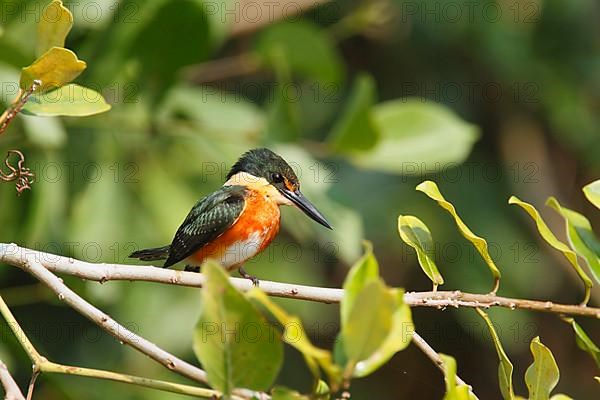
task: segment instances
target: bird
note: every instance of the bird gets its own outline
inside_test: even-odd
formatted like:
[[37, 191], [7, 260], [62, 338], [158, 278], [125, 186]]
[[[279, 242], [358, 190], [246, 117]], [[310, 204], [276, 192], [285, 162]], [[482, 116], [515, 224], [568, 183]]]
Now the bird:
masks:
[[329, 229], [333, 229], [329, 222], [301, 192], [299, 179], [292, 168], [281, 156], [266, 148], [257, 148], [245, 152], [230, 169], [223, 186], [214, 192], [200, 199], [193, 207], [176, 232], [170, 245], [134, 251], [129, 257], [145, 261], [165, 260], [163, 267], [170, 267], [179, 262], [183, 261], [187, 263], [185, 270], [199, 271], [199, 265], [208, 258], [218, 262], [230, 272], [237, 270], [242, 277], [251, 280], [254, 287], [259, 285], [258, 278], [247, 273], [243, 267], [245, 262], [265, 249], [278, 234], [281, 216], [279, 206], [294, 206], [319, 224]]

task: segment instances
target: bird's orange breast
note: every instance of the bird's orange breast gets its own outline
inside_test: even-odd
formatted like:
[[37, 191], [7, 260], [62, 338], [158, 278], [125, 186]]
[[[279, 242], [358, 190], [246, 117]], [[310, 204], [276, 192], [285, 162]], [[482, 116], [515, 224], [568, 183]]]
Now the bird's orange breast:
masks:
[[196, 264], [200, 264], [203, 260], [210, 258], [219, 262], [228, 269], [234, 269], [239, 267], [247, 260], [265, 249], [278, 233], [280, 221], [280, 211], [278, 205], [263, 193], [253, 190], [248, 190], [248, 194], [243, 211], [235, 223], [218, 238], [204, 246], [188, 259]]

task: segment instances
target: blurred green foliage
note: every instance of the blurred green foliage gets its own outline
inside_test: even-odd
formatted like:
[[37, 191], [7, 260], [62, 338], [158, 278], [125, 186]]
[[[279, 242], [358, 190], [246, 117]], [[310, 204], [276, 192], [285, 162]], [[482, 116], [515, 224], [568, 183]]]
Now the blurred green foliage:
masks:
[[[595, 2], [561, 2], [557, 0], [454, 2], [427, 0], [330, 1], [313, 8], [298, 0], [300, 14], [278, 19], [263, 11], [261, 24], [255, 24], [251, 8], [226, 0], [76, 0], [64, 2], [74, 15], [74, 25], [64, 44], [88, 65], [75, 84], [100, 92], [112, 107], [109, 113], [85, 118], [38, 117], [21, 114], [0, 138], [1, 151], [19, 147], [37, 176], [33, 190], [17, 198], [12, 184], [0, 183], [0, 240], [96, 262], [124, 262], [132, 250], [166, 243], [197, 199], [218, 187], [235, 159], [250, 147], [267, 146], [283, 155], [297, 169], [304, 191], [335, 226], [333, 233], [321, 229], [295, 210], [283, 210], [283, 229], [276, 242], [246, 268], [263, 279], [340, 287], [351, 264], [359, 257], [362, 238], [373, 241], [386, 284], [425, 291], [431, 284], [419, 271], [416, 255], [398, 239], [397, 214], [417, 214], [434, 234], [435, 256], [448, 288], [484, 292], [491, 286], [486, 264], [449, 221], [446, 213], [413, 189], [424, 178], [435, 180], [469, 227], [487, 239], [491, 256], [503, 273], [501, 293], [509, 295], [575, 303], [581, 299], [580, 283], [564, 262], [543, 243], [527, 220], [505, 203], [512, 192], [540, 207], [547, 196], [556, 194], [561, 203], [588, 216], [592, 225], [600, 224], [597, 209], [585, 202], [580, 188], [598, 176], [600, 72], [597, 23], [600, 9]], [[62, 362], [165, 378], [172, 376], [133, 351], [125, 348], [55, 300], [38, 296], [30, 278], [12, 268], [0, 268], [1, 288], [16, 315], [41, 351]], [[131, 329], [184, 358], [193, 359], [191, 334], [200, 312], [198, 290], [141, 283], [120, 282], [101, 285], [66, 278], [67, 283]], [[559, 364], [569, 366], [558, 387], [575, 398], [591, 398], [599, 389], [591, 378], [595, 363], [578, 349], [569, 326], [547, 330], [557, 322], [544, 316], [495, 310], [489, 313], [517, 370], [528, 363], [530, 340], [542, 331]], [[480, 398], [498, 398], [496, 364], [483, 358], [490, 350], [485, 326], [474, 313], [414, 311], [417, 328], [436, 349], [452, 355]], [[46, 0], [0, 0], [0, 105], [7, 107], [19, 91], [19, 71], [40, 56], [37, 28]], [[373, 375], [353, 382], [353, 398], [441, 398], [445, 390], [440, 375], [420, 353], [410, 347]], [[179, 396], [80, 378], [44, 375], [35, 394], [44, 399], [106, 398], [175, 399]], [[331, 348], [340, 324], [335, 306], [278, 300], [288, 311], [299, 316], [316, 345]], [[297, 351], [288, 349], [278, 383], [307, 392], [314, 382]], [[31, 373], [27, 360], [3, 324], [0, 354], [23, 387]], [[598, 339], [599, 326], [579, 321], [590, 337]], [[550, 228], [563, 226], [560, 216], [548, 214]], [[525, 384], [519, 379], [514, 391], [525, 394]]]

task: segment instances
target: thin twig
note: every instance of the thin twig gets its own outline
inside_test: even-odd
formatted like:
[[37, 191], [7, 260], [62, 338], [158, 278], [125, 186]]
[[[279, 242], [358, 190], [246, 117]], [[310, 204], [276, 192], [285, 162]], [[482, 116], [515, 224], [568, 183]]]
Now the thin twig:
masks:
[[[160, 390], [169, 392], [210, 399], [217, 398], [222, 395], [215, 390], [159, 380], [102, 370], [63, 365], [51, 362], [47, 362], [43, 367], [43, 372], [57, 373], [87, 377], [109, 380]], [[243, 397], [233, 396], [231, 400], [243, 400]]]
[[14, 101], [9, 107], [0, 117], [0, 135], [5, 131], [10, 123], [14, 118], [21, 110], [27, 102], [32, 94], [41, 86], [42, 82], [39, 80], [34, 80], [31, 86], [24, 92], [21, 88], [18, 94]]
[[26, 400], [22, 393], [20, 389], [9, 372], [7, 367], [1, 359], [0, 361], [0, 383], [1, 383], [5, 393], [5, 400]]
[[[412, 340], [415, 345], [437, 366], [440, 371], [444, 372], [443, 361], [438, 353], [418, 334], [415, 331], [413, 334]], [[457, 384], [470, 386], [456, 374], [456, 380]]]
[[2, 297], [0, 295], [0, 313], [4, 318], [7, 324], [22, 347], [23, 348], [34, 365], [42, 363], [45, 359], [36, 349], [31, 342], [17, 321]]
[[39, 365], [36, 365], [32, 374], [28, 388], [27, 396], [26, 400], [30, 400], [33, 398], [33, 394], [35, 386], [35, 383], [40, 373]]
[[[111, 264], [96, 264], [20, 247], [14, 244], [0, 244], [0, 261], [16, 266], [21, 267], [27, 257], [36, 260], [51, 272], [76, 276], [85, 279], [101, 282], [113, 280], [146, 281], [193, 287], [202, 287], [206, 278], [200, 273], [172, 270], [150, 266]], [[549, 301], [542, 301], [510, 298], [489, 294], [475, 294], [457, 291], [407, 292], [403, 300], [411, 307], [431, 307], [435, 308], [458, 307], [480, 308], [499, 307], [514, 309], [522, 309], [566, 315], [582, 316], [600, 319], [600, 308], [577, 305], [560, 304]], [[269, 295], [328, 303], [336, 303], [340, 301], [344, 290], [336, 288], [325, 288], [260, 280], [260, 288]], [[251, 290], [253, 284], [245, 279], [230, 277], [232, 285], [243, 291]]]

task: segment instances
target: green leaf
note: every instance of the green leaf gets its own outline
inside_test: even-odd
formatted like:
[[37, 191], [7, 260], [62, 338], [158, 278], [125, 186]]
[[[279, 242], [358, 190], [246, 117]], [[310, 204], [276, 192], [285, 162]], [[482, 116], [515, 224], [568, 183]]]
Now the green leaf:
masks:
[[64, 47], [66, 37], [70, 31], [73, 25], [73, 16], [70, 11], [66, 8], [60, 0], [54, 0], [45, 7], [41, 15], [41, 19], [37, 26], [37, 40], [36, 55], [40, 56], [53, 47]]
[[538, 231], [547, 243], [557, 250], [563, 253], [563, 254], [571, 264], [583, 282], [585, 287], [585, 295], [583, 303], [586, 304], [589, 300], [590, 294], [590, 290], [592, 286], [592, 281], [579, 265], [576, 254], [566, 245], [563, 242], [559, 241], [546, 224], [536, 209], [530, 204], [522, 201], [515, 196], [511, 196], [509, 200], [509, 204], [516, 204], [523, 208], [531, 218], [535, 221]]
[[499, 365], [498, 370], [499, 386], [504, 400], [513, 400], [515, 397], [512, 380], [513, 366], [510, 360], [504, 350], [500, 340], [491, 320], [485, 312], [478, 308], [476, 310], [480, 316], [484, 319], [495, 347], [500, 362]]
[[559, 378], [559, 370], [553, 355], [549, 349], [539, 341], [539, 337], [536, 337], [531, 341], [530, 348], [534, 358], [534, 361], [526, 371], [525, 376], [526, 384], [529, 390], [529, 400], [548, 400], [551, 392], [558, 382]]
[[293, 73], [313, 78], [321, 83], [340, 82], [343, 75], [343, 64], [340, 56], [330, 38], [316, 25], [310, 22], [297, 20], [292, 22], [284, 22], [269, 27], [261, 33], [255, 46], [255, 50], [265, 65], [273, 66], [273, 53], [277, 52], [282, 54]]
[[492, 293], [497, 291], [501, 274], [490, 255], [488, 249], [488, 245], [486, 240], [474, 234], [458, 215], [454, 206], [445, 199], [434, 182], [430, 181], [424, 181], [415, 188], [424, 193], [429, 197], [434, 200], [453, 217], [458, 228], [463, 237], [472, 243], [487, 264], [495, 280], [495, 284]]
[[243, 387], [255, 390], [267, 390], [275, 380], [283, 360], [283, 348], [280, 336], [273, 331], [253, 305], [236, 289], [230, 283], [227, 275], [222, 267], [213, 262], [206, 262], [202, 268], [206, 278], [205, 285], [201, 292], [202, 305], [198, 322], [194, 332], [193, 343], [194, 352], [206, 370], [209, 384], [227, 395], [236, 387]]
[[434, 290], [440, 285], [444, 283], [443, 278], [439, 272], [434, 260], [434, 243], [430, 232], [427, 226], [419, 219], [413, 216], [404, 216], [400, 215], [398, 219], [398, 230], [402, 240], [416, 251], [419, 263], [422, 269], [434, 284]]
[[329, 140], [333, 148], [337, 151], [363, 151], [373, 148], [376, 144], [379, 138], [379, 133], [374, 124], [371, 108], [375, 102], [376, 96], [375, 84], [373, 78], [367, 74], [359, 74], [355, 80], [349, 98], [342, 114], [333, 128], [331, 136]]
[[422, 175], [424, 171], [434, 171], [456, 165], [463, 162], [469, 154], [475, 141], [479, 139], [479, 130], [475, 125], [465, 122], [445, 106], [420, 99], [400, 99], [381, 103], [372, 108], [374, 127], [379, 131], [380, 139], [376, 145], [371, 151], [354, 155], [350, 160], [360, 167], [402, 175]]
[[566, 395], [562, 394], [558, 394], [551, 397], [550, 400], [573, 400], [572, 398]]
[[389, 289], [396, 302], [394, 306], [394, 311], [392, 317], [392, 326], [389, 334], [383, 342], [368, 359], [358, 362], [355, 367], [354, 376], [359, 377], [367, 376], [384, 364], [396, 353], [406, 348], [411, 342], [414, 329], [410, 307], [404, 303], [404, 290], [400, 289]]
[[382, 345], [391, 332], [395, 301], [394, 297], [381, 281], [377, 279], [367, 283], [358, 295], [345, 324], [342, 328], [341, 334], [343, 338], [344, 350], [353, 371], [357, 363], [371, 357]]
[[457, 368], [455, 359], [451, 356], [440, 353], [440, 357], [443, 362], [443, 366], [446, 388], [446, 393], [442, 400], [468, 400], [472, 399], [468, 385], [457, 385], [456, 378], [456, 372]]
[[587, 199], [595, 206], [600, 209], [600, 180], [597, 180], [583, 187], [583, 192]]
[[58, 88], [70, 82], [79, 76], [82, 71], [86, 69], [86, 63], [78, 59], [74, 52], [70, 50], [58, 47], [53, 47], [41, 56], [31, 65], [22, 69], [20, 81], [20, 85], [21, 89], [26, 90], [32, 86], [34, 80], [40, 80], [42, 83], [37, 93], [42, 93], [52, 89]]
[[592, 358], [595, 362], [599, 369], [600, 367], [600, 349], [592, 340], [578, 323], [572, 318], [564, 318], [565, 322], [569, 323], [572, 327], [575, 333], [576, 342], [579, 348], [588, 353]]
[[364, 243], [365, 251], [364, 255], [354, 264], [348, 273], [343, 285], [344, 294], [340, 304], [340, 316], [342, 328], [346, 325], [351, 311], [359, 294], [368, 283], [378, 280], [379, 274], [379, 268], [378, 263], [373, 253], [372, 244], [366, 241]]
[[332, 386], [337, 388], [340, 382], [341, 372], [338, 366], [333, 363], [331, 353], [326, 350], [318, 348], [312, 344], [305, 330], [301, 321], [298, 317], [289, 315], [280, 307], [269, 299], [267, 295], [258, 288], [254, 288], [245, 295], [250, 299], [254, 299], [261, 304], [277, 319], [284, 329], [283, 336], [283, 341], [295, 348], [302, 353], [315, 378], [320, 378], [320, 374], [319, 367], [323, 369], [326, 373]]
[[271, 394], [271, 400], [309, 400], [311, 399], [307, 396], [303, 395], [298, 392], [282, 386], [277, 386], [272, 389]]
[[32, 96], [23, 108], [25, 114], [40, 116], [90, 116], [108, 111], [112, 108], [105, 100], [101, 94], [91, 89], [74, 84], [68, 84], [52, 91], [36, 96]]
[[597, 252], [600, 248], [600, 243], [595, 236], [589, 221], [585, 216], [575, 211], [562, 207], [558, 201], [553, 197], [549, 197], [546, 204], [557, 211], [565, 219], [566, 233], [571, 248], [586, 261], [596, 281], [600, 283], [600, 259]]
[[327, 383], [322, 380], [319, 380], [316, 386], [314, 391], [315, 397], [318, 400], [329, 400], [331, 396], [331, 390]]

